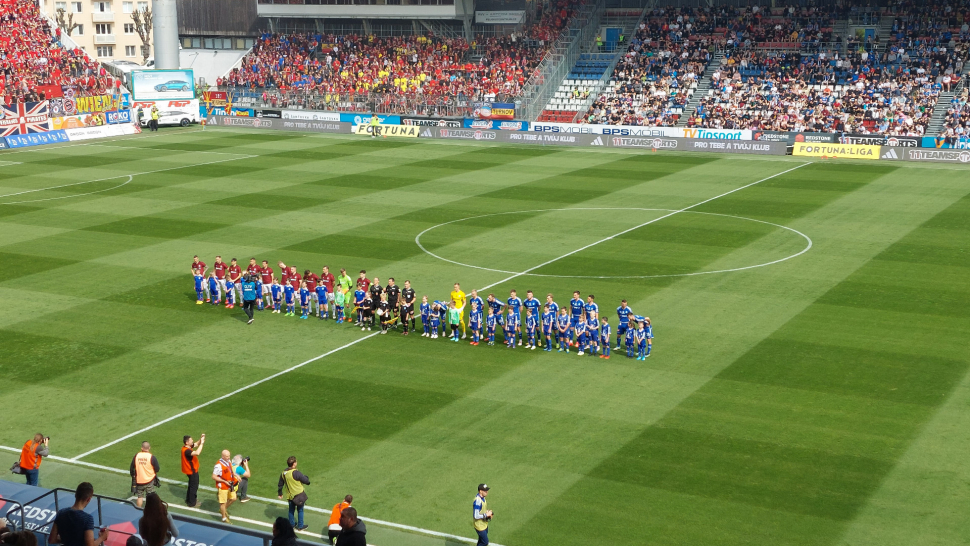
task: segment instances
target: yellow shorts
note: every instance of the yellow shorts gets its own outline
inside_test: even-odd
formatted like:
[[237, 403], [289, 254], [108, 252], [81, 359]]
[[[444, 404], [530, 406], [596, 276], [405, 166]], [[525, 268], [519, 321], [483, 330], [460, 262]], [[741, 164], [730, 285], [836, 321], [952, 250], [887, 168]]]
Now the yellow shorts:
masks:
[[236, 500], [236, 494], [234, 490], [227, 490], [219, 489], [217, 492], [218, 496], [218, 500], [219, 504], [224, 504], [231, 500]]

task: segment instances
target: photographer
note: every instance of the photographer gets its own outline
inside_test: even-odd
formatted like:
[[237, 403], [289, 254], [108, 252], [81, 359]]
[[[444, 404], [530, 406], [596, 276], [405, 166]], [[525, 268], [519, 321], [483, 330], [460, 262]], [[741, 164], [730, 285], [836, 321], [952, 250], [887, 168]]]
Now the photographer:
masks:
[[19, 463], [20, 473], [26, 475], [26, 485], [39, 486], [39, 468], [42, 462], [42, 458], [49, 455], [49, 437], [45, 437], [40, 433], [36, 433], [32, 440], [28, 440], [23, 446]]
[[247, 324], [252, 324], [254, 320], [254, 313], [257, 297], [256, 286], [252, 276], [253, 275], [247, 274], [243, 277], [243, 281], [241, 286], [243, 302], [243, 308], [248, 318]]
[[237, 454], [233, 459], [232, 463], [238, 480], [237, 497], [239, 502], [244, 503], [249, 501], [248, 493], [248, 482], [251, 475], [249, 466], [250, 458]]
[[[291, 525], [294, 525], [297, 530], [303, 530], [309, 528], [304, 523], [304, 506], [308, 499], [303, 485], [310, 485], [310, 480], [303, 474], [297, 470], [297, 458], [291, 455], [287, 460], [288, 467], [281, 475], [278, 484], [278, 498], [282, 500], [284, 487], [287, 491], [288, 509], [288, 518]], [[298, 525], [294, 518], [294, 512], [298, 513]]]

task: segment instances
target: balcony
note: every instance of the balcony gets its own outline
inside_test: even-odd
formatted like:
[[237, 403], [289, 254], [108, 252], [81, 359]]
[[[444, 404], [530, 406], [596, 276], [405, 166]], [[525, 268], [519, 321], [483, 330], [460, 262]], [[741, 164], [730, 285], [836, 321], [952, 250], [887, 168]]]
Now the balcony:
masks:
[[114, 22], [114, 18], [115, 14], [112, 12], [92, 12], [92, 21], [95, 23], [109, 23]]
[[116, 38], [114, 34], [96, 34], [94, 37], [94, 43], [97, 45], [112, 44], [116, 44]]

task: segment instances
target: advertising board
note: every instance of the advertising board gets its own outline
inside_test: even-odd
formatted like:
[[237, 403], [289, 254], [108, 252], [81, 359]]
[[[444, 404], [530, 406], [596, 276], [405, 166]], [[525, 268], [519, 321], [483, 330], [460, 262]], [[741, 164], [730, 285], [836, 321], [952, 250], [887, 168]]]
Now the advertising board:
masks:
[[525, 10], [508, 10], [506, 11], [475, 11], [475, 24], [520, 24], [525, 15]]
[[895, 147], [883, 146], [880, 152], [880, 159], [885, 160], [899, 160], [944, 163], [953, 163], [966, 164], [970, 163], [970, 150], [948, 149], [932, 149], [905, 147]]
[[190, 68], [181, 70], [135, 70], [131, 71], [132, 92], [136, 101], [156, 100], [195, 99], [195, 88], [193, 72]]
[[[372, 116], [370, 113], [362, 114], [355, 114], [341, 113], [339, 116], [339, 121], [356, 125], [360, 125], [369, 124]], [[397, 115], [391, 115], [377, 114], [378, 118], [380, 124], [401, 125], [401, 117]]]
[[11, 148], [18, 148], [57, 143], [68, 142], [69, 138], [65, 131], [59, 130], [53, 130], [48, 132], [19, 135], [14, 135], [6, 137], [6, 143]]
[[405, 117], [401, 117], [401, 125], [409, 125], [433, 127], [452, 127], [457, 128], [462, 127], [463, 121], [459, 119], [433, 118]]
[[282, 110], [282, 119], [306, 120], [313, 121], [328, 121], [337, 122], [341, 121], [341, 116], [339, 113], [327, 112], [322, 112], [299, 110]]
[[530, 125], [528, 121], [508, 120], [508, 121], [485, 119], [471, 119], [465, 118], [462, 124], [465, 128], [482, 129], [493, 129], [515, 131], [528, 131]]
[[[385, 137], [394, 137], [417, 138], [422, 130], [419, 126], [389, 125], [380, 124], [380, 136]], [[373, 127], [369, 125], [357, 125], [353, 127], [353, 133], [357, 135], [368, 136], [372, 136], [373, 132]]]
[[237, 127], [261, 129], [335, 133], [350, 133], [353, 127], [350, 123], [328, 121], [296, 120], [267, 118], [250, 118], [214, 115], [208, 119], [208, 125], [226, 127]]
[[876, 145], [858, 144], [853, 144], [797, 143], [793, 144], [793, 156], [800, 156], [826, 158], [841, 158], [875, 160], [879, 159], [880, 146]]
[[737, 140], [752, 140], [752, 130], [714, 129], [666, 127], [627, 126], [562, 123], [532, 122], [531, 131], [540, 132], [577, 134], [591, 134], [613, 136], [691, 138]]

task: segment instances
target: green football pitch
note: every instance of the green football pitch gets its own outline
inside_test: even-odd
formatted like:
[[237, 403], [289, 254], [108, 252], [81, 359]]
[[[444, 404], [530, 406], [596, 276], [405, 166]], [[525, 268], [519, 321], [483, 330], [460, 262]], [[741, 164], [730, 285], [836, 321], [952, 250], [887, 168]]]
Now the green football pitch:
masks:
[[[518, 146], [205, 129], [0, 153], [0, 444], [15, 451], [37, 430], [51, 436], [52, 459], [44, 463], [40, 484], [50, 487], [93, 481], [99, 494], [128, 496], [127, 469], [142, 440], [150, 440], [162, 466], [163, 498], [178, 507], [185, 494], [177, 456], [183, 434], [207, 433], [202, 482], [223, 449], [253, 457], [250, 494], [276, 501], [276, 481], [290, 454], [311, 479], [309, 506], [327, 509], [348, 493], [363, 516], [401, 526], [369, 523], [368, 541], [379, 546], [457, 543], [450, 535], [472, 538], [471, 507], [477, 483], [490, 484], [491, 540], [504, 545], [674, 544], [871, 545], [970, 543], [970, 383], [970, 171], [952, 166]], [[189, 266], [193, 255], [283, 262], [318, 272], [322, 266], [411, 281], [418, 294], [444, 300], [454, 281], [507, 299], [511, 288], [566, 303], [574, 290], [593, 295], [614, 328], [620, 299], [653, 320], [655, 340], [652, 356], [642, 363], [615, 352], [611, 360], [366, 332], [348, 325], [262, 313], [247, 327], [242, 310], [196, 304]], [[244, 520], [270, 522], [286, 508], [260, 499], [230, 510]], [[311, 529], [319, 536], [328, 515], [308, 512]], [[204, 512], [217, 512], [214, 492], [201, 491]]]

